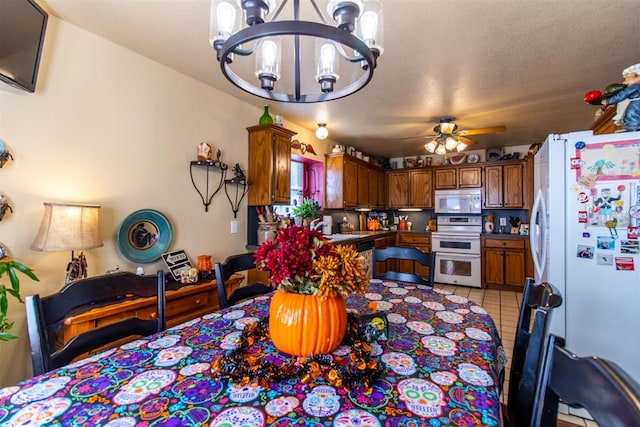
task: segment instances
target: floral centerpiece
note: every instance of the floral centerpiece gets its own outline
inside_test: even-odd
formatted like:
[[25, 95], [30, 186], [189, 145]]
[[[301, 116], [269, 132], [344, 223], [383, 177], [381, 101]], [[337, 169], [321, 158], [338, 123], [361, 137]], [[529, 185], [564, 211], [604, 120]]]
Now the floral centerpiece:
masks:
[[361, 258], [351, 245], [334, 245], [326, 239], [317, 231], [294, 226], [279, 230], [275, 241], [265, 241], [256, 252], [256, 266], [271, 273], [271, 282], [277, 289], [271, 301], [269, 317], [269, 330], [273, 343], [279, 350], [292, 355], [304, 356], [331, 352], [342, 341], [346, 328], [346, 305], [343, 297], [353, 294], [359, 294], [365, 291], [368, 281], [362, 265]]

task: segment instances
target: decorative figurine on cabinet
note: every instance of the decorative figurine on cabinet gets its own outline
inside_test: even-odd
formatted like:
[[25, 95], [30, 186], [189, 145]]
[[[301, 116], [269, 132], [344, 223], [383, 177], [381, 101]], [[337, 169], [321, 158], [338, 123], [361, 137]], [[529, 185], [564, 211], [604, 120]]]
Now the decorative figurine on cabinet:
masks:
[[601, 102], [604, 105], [616, 104], [617, 113], [614, 119], [617, 125], [622, 125], [625, 131], [636, 131], [640, 130], [640, 63], [627, 67], [622, 71], [623, 83], [628, 86], [617, 93], [608, 98], [603, 98]]
[[485, 229], [486, 233], [493, 233], [494, 231], [494, 224], [493, 222], [495, 218], [495, 214], [491, 213], [486, 215], [485, 216]]

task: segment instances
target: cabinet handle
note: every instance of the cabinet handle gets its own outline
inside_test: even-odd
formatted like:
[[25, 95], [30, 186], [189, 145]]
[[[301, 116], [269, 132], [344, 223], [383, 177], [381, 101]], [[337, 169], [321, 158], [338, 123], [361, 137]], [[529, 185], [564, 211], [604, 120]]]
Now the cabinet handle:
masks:
[[198, 305], [202, 302], [201, 301], [200, 299], [196, 299], [195, 302], [196, 305]]
[[157, 318], [157, 314], [158, 313], [155, 312], [151, 313], [150, 317], [153, 319], [156, 319]]

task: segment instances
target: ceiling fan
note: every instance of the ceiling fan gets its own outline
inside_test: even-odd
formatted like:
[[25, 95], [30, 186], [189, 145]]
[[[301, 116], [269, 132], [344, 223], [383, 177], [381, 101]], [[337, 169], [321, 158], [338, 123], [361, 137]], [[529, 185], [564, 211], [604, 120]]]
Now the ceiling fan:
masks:
[[454, 151], [461, 152], [469, 146], [475, 144], [475, 141], [467, 137], [468, 136], [507, 131], [504, 125], [490, 127], [462, 130], [458, 130], [458, 126], [453, 121], [454, 117], [443, 117], [433, 129], [434, 134], [430, 135], [401, 138], [399, 139], [416, 139], [420, 138], [429, 139], [431, 140], [425, 144], [425, 148], [428, 152], [443, 155], [449, 152]]

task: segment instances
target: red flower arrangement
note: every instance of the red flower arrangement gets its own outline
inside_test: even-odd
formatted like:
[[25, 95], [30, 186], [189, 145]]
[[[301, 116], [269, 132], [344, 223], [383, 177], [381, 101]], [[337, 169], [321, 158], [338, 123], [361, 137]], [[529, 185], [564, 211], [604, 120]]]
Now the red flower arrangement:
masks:
[[266, 241], [258, 249], [255, 255], [256, 265], [260, 270], [270, 271], [271, 275], [271, 283], [278, 288], [286, 292], [310, 295], [316, 295], [322, 298], [338, 295], [345, 297], [352, 294], [359, 294], [365, 291], [368, 281], [362, 265], [361, 259], [354, 247], [347, 245], [334, 245], [322, 236], [320, 232], [299, 227], [294, 225], [279, 230], [274, 241]]

